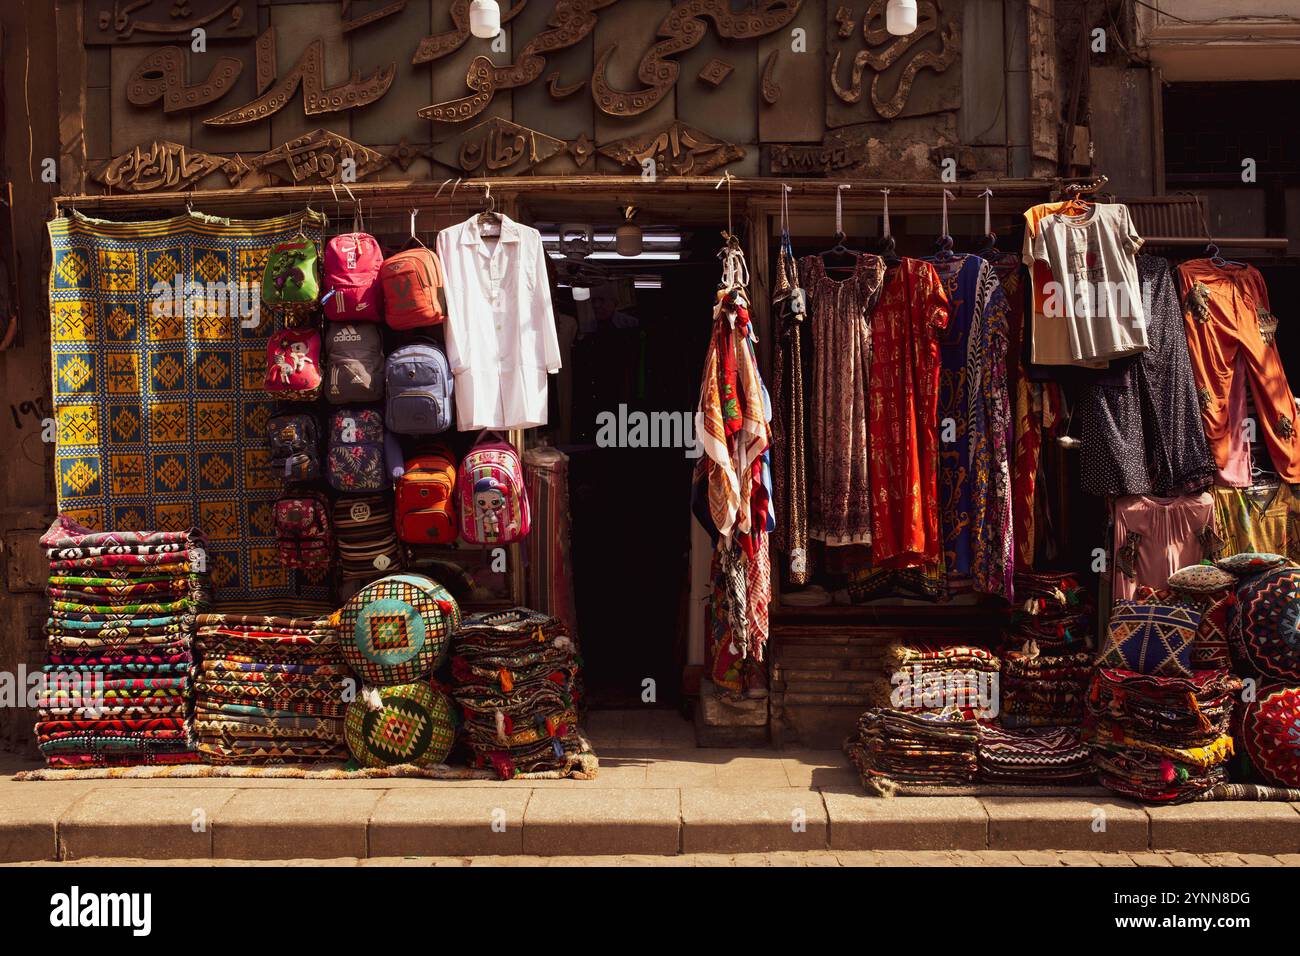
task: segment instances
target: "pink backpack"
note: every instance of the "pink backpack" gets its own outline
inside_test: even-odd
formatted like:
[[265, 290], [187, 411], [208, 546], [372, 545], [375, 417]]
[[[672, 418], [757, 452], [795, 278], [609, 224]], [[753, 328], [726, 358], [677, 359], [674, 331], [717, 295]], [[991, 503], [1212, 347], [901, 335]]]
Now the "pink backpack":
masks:
[[382, 287], [378, 277], [383, 257], [378, 243], [372, 235], [362, 232], [340, 234], [330, 239], [326, 246], [324, 258], [324, 294], [321, 301], [326, 318], [333, 321], [382, 321], [384, 316]]
[[530, 531], [530, 511], [521, 461], [514, 447], [505, 440], [484, 442], [480, 439], [465, 457], [457, 474], [460, 534], [464, 541], [471, 544], [491, 545], [506, 544], [523, 539]]
[[319, 396], [322, 379], [321, 364], [321, 342], [319, 333], [314, 329], [284, 329], [273, 334], [268, 341], [265, 390], [276, 398], [288, 401], [313, 401]]

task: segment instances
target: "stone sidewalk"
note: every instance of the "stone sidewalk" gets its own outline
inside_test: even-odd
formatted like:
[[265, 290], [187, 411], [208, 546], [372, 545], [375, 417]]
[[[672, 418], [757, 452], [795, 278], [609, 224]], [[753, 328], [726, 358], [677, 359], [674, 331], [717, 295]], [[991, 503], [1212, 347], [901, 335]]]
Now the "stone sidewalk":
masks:
[[1220, 803], [1148, 808], [1116, 798], [905, 797], [886, 800], [868, 796], [839, 752], [696, 749], [690, 723], [669, 712], [645, 714], [595, 713], [588, 729], [602, 764], [596, 780], [496, 781], [207, 779], [17, 782], [11, 774], [34, 764], [0, 760], [0, 862], [134, 858], [161, 860], [352, 860], [406, 858], [499, 859], [548, 857], [628, 859], [753, 854], [845, 861], [845, 854], [884, 853], [892, 860], [955, 862], [951, 854], [998, 852], [1022, 865], [1033, 852], [1060, 851], [1081, 856], [1123, 854], [1128, 861], [1185, 860], [1180, 854], [1265, 855], [1294, 865], [1300, 850], [1300, 805], [1280, 803]]

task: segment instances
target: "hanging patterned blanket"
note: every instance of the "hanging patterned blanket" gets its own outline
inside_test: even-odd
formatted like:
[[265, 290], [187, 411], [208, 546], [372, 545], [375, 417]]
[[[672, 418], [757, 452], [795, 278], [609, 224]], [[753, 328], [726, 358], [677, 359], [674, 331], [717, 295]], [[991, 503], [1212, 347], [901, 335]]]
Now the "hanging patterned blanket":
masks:
[[[314, 214], [244, 222], [191, 214], [164, 220], [118, 224], [74, 214], [49, 222], [52, 257], [49, 286], [58, 509], [93, 531], [156, 527], [162, 535], [201, 527], [208, 538], [204, 560], [222, 600], [281, 598], [296, 592], [275, 548], [271, 503], [280, 490], [279, 477], [272, 473], [265, 436], [271, 405], [262, 389], [269, 320], [244, 328], [249, 306], [256, 301], [267, 254], [273, 243], [290, 240], [300, 231], [320, 243], [322, 219]], [[175, 553], [159, 551], [55, 561], [57, 570], [94, 567], [106, 557], [129, 558], [132, 570], [188, 571], [188, 561], [178, 567]], [[102, 547], [73, 538], [48, 547]], [[109, 542], [130, 545], [168, 544], [166, 538]]]

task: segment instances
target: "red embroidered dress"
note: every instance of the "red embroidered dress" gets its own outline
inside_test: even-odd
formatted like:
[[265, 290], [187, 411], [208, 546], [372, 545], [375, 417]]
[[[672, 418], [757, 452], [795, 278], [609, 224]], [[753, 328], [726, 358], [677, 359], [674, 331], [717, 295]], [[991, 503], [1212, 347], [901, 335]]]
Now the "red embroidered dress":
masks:
[[872, 352], [869, 378], [870, 416], [869, 428], [872, 543], [872, 563], [877, 567], [913, 567], [940, 561], [937, 409], [940, 363], [938, 332], [947, 326], [948, 312], [947, 296], [932, 264], [907, 257], [887, 271], [883, 291], [871, 318]]

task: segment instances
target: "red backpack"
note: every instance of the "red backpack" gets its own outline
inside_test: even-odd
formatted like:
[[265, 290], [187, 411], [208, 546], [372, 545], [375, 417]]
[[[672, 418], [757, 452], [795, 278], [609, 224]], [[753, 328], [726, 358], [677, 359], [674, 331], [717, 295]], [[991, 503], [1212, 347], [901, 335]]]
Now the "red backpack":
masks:
[[368, 321], [379, 322], [383, 320], [383, 300], [379, 274], [383, 261], [380, 246], [373, 236], [363, 232], [340, 234], [330, 239], [325, 248], [322, 306], [326, 318], [333, 321]]
[[268, 341], [265, 390], [277, 398], [289, 401], [314, 401], [319, 396], [322, 380], [320, 334], [314, 329], [284, 329], [273, 334]]
[[318, 571], [328, 570], [332, 560], [333, 540], [329, 501], [323, 493], [314, 491], [293, 491], [285, 494], [276, 500], [273, 507], [275, 536], [280, 560], [285, 568]]
[[433, 251], [422, 246], [397, 253], [385, 261], [379, 271], [385, 304], [385, 320], [391, 328], [402, 330], [440, 324], [444, 321], [446, 311], [443, 272], [439, 259]]
[[432, 452], [416, 456], [407, 461], [404, 474], [397, 480], [395, 500], [395, 523], [398, 537], [408, 544], [454, 544], [457, 534], [457, 525], [454, 492], [456, 481], [456, 470], [451, 455], [443, 448]]

